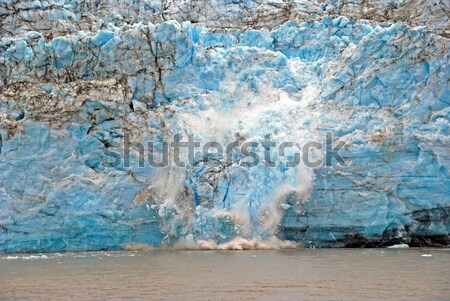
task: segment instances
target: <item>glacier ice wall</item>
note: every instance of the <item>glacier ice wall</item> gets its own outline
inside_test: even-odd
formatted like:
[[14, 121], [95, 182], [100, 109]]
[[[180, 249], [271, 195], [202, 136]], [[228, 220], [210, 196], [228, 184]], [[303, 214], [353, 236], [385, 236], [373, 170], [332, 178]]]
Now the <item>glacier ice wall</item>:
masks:
[[[225, 1], [22, 1], [0, 0], [0, 110], [1, 114], [0, 189], [0, 252], [13, 252], [116, 249], [131, 243], [146, 243], [157, 246], [182, 240], [208, 240], [223, 244], [236, 237], [268, 239], [272, 236], [299, 242], [302, 246], [382, 246], [401, 242], [413, 245], [448, 245], [450, 222], [449, 139], [449, 78], [448, 1]], [[138, 152], [132, 152], [129, 165], [108, 166], [105, 150], [121, 152], [126, 134], [136, 141], [160, 140], [178, 133], [185, 137], [191, 134], [204, 141], [230, 142], [236, 139], [259, 141], [268, 133], [277, 142], [294, 141], [300, 144], [323, 140], [327, 132], [347, 144], [341, 152], [348, 164], [311, 168], [301, 165], [296, 168], [268, 167], [262, 164], [250, 169], [220, 161], [206, 163], [199, 161], [191, 168], [139, 166]]]

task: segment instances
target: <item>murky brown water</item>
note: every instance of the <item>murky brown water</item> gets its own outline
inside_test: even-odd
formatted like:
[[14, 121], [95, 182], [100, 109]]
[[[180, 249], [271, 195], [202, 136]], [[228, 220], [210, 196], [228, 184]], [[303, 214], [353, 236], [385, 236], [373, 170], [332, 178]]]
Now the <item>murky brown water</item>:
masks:
[[399, 250], [375, 249], [317, 249], [313, 250], [258, 251], [164, 251], [142, 252], [108, 252], [60, 254], [30, 255], [0, 255], [0, 300], [7, 300], [367, 300], [450, 300], [450, 249], [403, 249]]

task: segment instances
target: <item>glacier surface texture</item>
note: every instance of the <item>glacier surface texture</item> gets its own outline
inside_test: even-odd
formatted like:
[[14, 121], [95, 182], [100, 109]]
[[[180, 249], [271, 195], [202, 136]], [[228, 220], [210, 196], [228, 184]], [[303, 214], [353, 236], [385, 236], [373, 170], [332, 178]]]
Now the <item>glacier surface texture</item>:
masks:
[[[116, 249], [135, 244], [192, 248], [261, 248], [290, 246], [285, 239], [304, 247], [371, 247], [404, 244], [412, 246], [447, 246], [450, 242], [450, 168], [449, 7], [448, 0], [257, 0], [108, 0], [0, 0], [0, 252], [74, 251]], [[225, 145], [237, 140], [258, 142], [253, 151], [260, 154], [265, 150], [264, 136], [270, 134], [274, 143], [295, 142], [283, 155], [275, 150], [276, 166], [261, 163], [251, 168], [236, 160], [195, 158], [194, 165], [154, 167], [143, 161], [137, 143], [160, 142], [177, 134], [184, 141], [192, 134], [199, 143], [215, 141]], [[339, 153], [347, 163], [313, 168], [303, 164], [288, 168], [282, 158], [293, 158], [308, 141], [324, 142], [328, 132], [334, 145], [346, 143]], [[126, 163], [124, 155], [118, 164], [111, 164], [111, 152], [122, 154], [126, 136], [133, 143]], [[312, 151], [311, 158], [324, 160], [326, 147]], [[143, 153], [163, 154], [163, 148]]]

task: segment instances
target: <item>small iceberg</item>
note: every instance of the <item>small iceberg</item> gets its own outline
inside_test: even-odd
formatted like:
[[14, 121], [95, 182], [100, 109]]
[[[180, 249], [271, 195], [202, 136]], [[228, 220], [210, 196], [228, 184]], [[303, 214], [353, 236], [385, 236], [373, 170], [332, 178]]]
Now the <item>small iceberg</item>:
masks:
[[390, 246], [386, 247], [388, 248], [393, 249], [398, 249], [409, 248], [409, 245], [403, 243], [401, 244], [397, 244]]

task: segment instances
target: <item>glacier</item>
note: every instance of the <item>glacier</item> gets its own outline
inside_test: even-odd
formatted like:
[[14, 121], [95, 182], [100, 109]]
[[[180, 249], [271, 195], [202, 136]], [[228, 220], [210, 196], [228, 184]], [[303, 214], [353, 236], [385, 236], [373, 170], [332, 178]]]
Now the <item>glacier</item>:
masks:
[[[379, 247], [404, 244], [411, 246], [448, 246], [450, 242], [450, 141], [449, 40], [448, 1], [382, 0], [360, 1], [329, 0], [325, 1], [229, 0], [197, 1], [130, 0], [94, 1], [61, 0], [29, 1], [0, 0], [0, 253], [112, 250], [135, 244], [164, 246], [223, 248], [243, 239], [250, 248], [291, 247], [287, 240], [303, 247]], [[340, 153], [347, 163], [313, 168], [301, 164], [291, 169], [281, 164], [274, 167], [263, 164], [248, 168], [226, 160], [196, 161], [194, 166], [180, 167], [173, 164], [159, 168], [140, 163], [138, 148], [132, 148], [127, 165], [123, 157], [118, 164], [104, 164], [112, 161], [107, 151], [122, 154], [125, 135], [135, 142], [162, 141], [178, 133], [184, 139], [192, 134], [200, 142], [215, 141], [224, 145], [238, 139], [262, 142], [268, 133], [277, 144], [289, 141], [302, 145], [312, 141], [324, 141], [330, 132], [335, 142], [346, 143]], [[314, 153], [315, 158], [324, 158], [324, 150]]]

